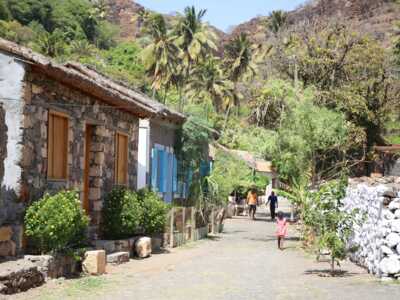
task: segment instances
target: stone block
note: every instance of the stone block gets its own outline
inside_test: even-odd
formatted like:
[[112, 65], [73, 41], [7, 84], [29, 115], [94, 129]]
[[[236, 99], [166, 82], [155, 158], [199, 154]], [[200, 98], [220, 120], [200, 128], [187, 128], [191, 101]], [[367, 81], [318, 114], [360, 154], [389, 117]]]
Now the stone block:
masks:
[[16, 246], [15, 242], [8, 240], [10, 241], [1, 241], [0, 244], [0, 257], [14, 257], [16, 254]]
[[93, 143], [91, 146], [91, 151], [96, 152], [100, 152], [104, 151], [105, 145], [101, 143]]
[[83, 269], [83, 270], [86, 274], [95, 275], [101, 275], [105, 273], [106, 271], [106, 254], [104, 250], [99, 250], [95, 251], [87, 251], [85, 254], [85, 258], [82, 265]]
[[42, 87], [38, 86], [39, 85], [32, 84], [32, 94], [39, 94], [43, 93], [43, 91]]
[[10, 226], [2, 226], [4, 227], [0, 227], [0, 242], [4, 241], [8, 241], [12, 239], [11, 238], [13, 233], [12, 227]]
[[94, 177], [101, 177], [103, 175], [102, 168], [99, 166], [94, 166], [96, 167], [91, 167], [89, 172], [89, 176]]
[[151, 238], [152, 252], [160, 251], [163, 245], [163, 241], [162, 237], [153, 237]]
[[104, 163], [105, 157], [104, 152], [97, 152], [95, 155], [95, 163], [99, 165], [102, 165]]
[[135, 244], [135, 254], [140, 258], [146, 258], [151, 256], [152, 252], [152, 245], [151, 238], [147, 237], [142, 237], [138, 239], [137, 240]]
[[101, 189], [99, 188], [90, 188], [89, 191], [89, 199], [92, 200], [96, 200], [101, 198]]
[[115, 245], [116, 251], [123, 252], [130, 252], [131, 250], [130, 244], [128, 239], [124, 240], [119, 240], [115, 241]]
[[23, 259], [19, 260], [11, 261], [0, 264], [0, 294], [6, 294], [11, 295], [17, 293], [26, 291], [32, 288], [40, 286], [44, 283], [44, 277], [39, 271], [37, 266], [30, 262]]
[[107, 254], [110, 253], [112, 253], [116, 251], [115, 247], [115, 243], [114, 241], [100, 240], [96, 240], [95, 243], [95, 248], [98, 250], [105, 250]]
[[103, 202], [100, 200], [96, 201], [94, 201], [93, 204], [93, 211], [97, 212], [101, 212], [103, 207]]
[[130, 256], [129, 252], [118, 252], [111, 254], [107, 255], [107, 263], [114, 264], [122, 264], [128, 262], [129, 262]]

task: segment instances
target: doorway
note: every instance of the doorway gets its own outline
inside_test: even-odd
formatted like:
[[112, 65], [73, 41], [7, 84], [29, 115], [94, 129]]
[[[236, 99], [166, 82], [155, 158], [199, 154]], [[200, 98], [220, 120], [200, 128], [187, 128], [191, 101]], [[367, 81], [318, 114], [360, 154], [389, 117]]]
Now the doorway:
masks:
[[85, 148], [84, 169], [84, 182], [83, 201], [82, 206], [85, 211], [87, 215], [89, 215], [90, 209], [89, 193], [90, 189], [90, 176], [91, 158], [92, 160], [90, 153], [91, 155], [92, 138], [94, 130], [94, 126], [89, 124], [86, 124], [85, 133]]

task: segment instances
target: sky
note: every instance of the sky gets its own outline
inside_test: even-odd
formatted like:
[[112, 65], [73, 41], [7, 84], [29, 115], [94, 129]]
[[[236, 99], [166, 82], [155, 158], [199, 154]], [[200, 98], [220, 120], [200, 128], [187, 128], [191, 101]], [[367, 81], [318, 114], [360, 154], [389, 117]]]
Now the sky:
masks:
[[182, 12], [185, 7], [193, 5], [199, 9], [207, 9], [207, 14], [205, 18], [210, 24], [226, 32], [230, 27], [247, 21], [257, 16], [263, 15], [267, 15], [274, 10], [291, 10], [297, 7], [301, 4], [305, 2], [305, 0], [136, 0], [136, 2], [147, 8], [161, 13], [168, 14], [178, 11], [178, 12]]

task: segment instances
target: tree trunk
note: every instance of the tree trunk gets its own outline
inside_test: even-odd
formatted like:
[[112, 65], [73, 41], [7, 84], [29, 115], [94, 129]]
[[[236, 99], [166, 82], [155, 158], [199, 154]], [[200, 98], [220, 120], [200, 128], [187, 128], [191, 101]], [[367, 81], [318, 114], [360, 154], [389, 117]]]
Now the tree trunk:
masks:
[[334, 276], [335, 274], [335, 257], [333, 256], [331, 256], [331, 276]]

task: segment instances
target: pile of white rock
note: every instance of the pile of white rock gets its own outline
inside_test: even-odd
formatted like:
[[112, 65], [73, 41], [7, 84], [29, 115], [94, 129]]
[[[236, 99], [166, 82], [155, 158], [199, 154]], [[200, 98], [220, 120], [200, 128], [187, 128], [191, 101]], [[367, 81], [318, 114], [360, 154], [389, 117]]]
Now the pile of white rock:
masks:
[[357, 221], [353, 229], [353, 233], [349, 241], [349, 247], [357, 250], [351, 254], [352, 261], [368, 269], [368, 271], [386, 280], [400, 279], [400, 177], [384, 177], [380, 178], [359, 178], [350, 180], [346, 196], [343, 201], [345, 211], [355, 211]]

